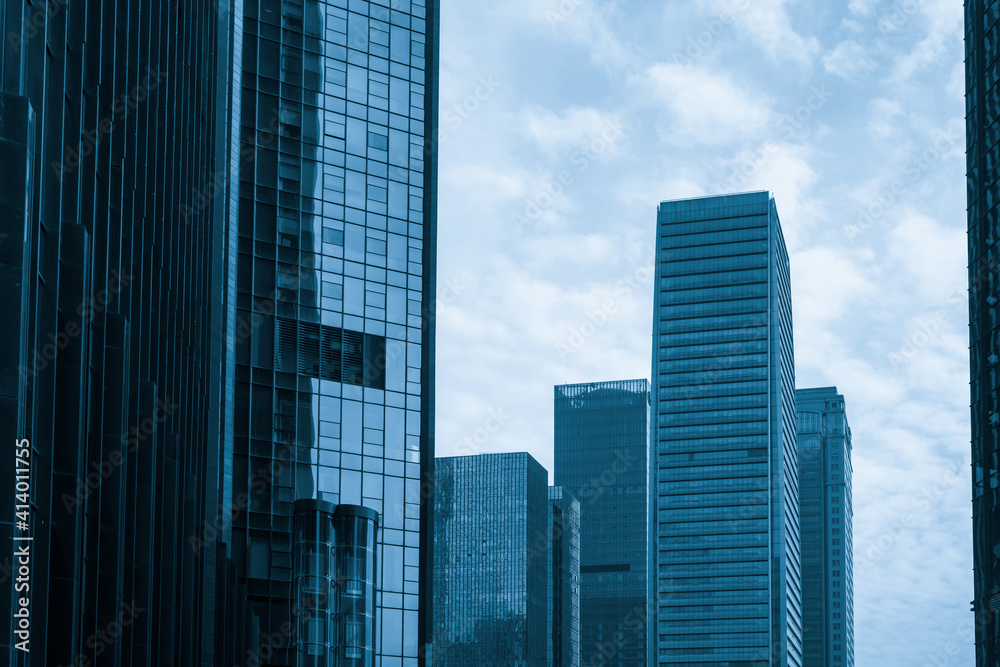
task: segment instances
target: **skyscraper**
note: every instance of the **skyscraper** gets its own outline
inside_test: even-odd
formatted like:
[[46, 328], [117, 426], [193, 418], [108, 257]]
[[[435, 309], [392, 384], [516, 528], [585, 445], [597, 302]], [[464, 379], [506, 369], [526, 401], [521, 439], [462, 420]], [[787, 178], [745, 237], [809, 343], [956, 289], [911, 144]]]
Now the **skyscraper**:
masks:
[[580, 510], [579, 501], [564, 487], [553, 486], [548, 489], [549, 506], [548, 519], [548, 530], [549, 546], [547, 558], [548, 590], [548, 655], [547, 664], [551, 667], [580, 667]]
[[663, 202], [659, 205], [653, 335], [653, 386], [658, 495], [658, 660], [661, 665], [800, 667], [802, 659], [799, 523], [792, 322], [788, 258], [774, 201], [767, 191]]
[[[0, 157], [9, 173], [0, 196], [0, 292], [18, 324], [5, 329], [0, 384], [3, 437], [28, 441], [32, 541], [32, 664], [310, 664], [336, 655], [352, 664], [425, 662], [429, 640], [436, 235], [437, 3], [433, 0], [278, 0], [153, 4], [122, 0], [104, 3], [15, 4], [0, 16]], [[310, 590], [314, 574], [333, 582], [328, 596], [356, 605], [357, 615], [332, 614], [328, 599], [292, 600]], [[4, 503], [0, 523], [18, 536], [13, 506]], [[1, 448], [5, 474], [15, 471], [13, 448]], [[16, 610], [9, 586], [1, 586], [0, 604]], [[16, 659], [13, 627], [2, 648]]]
[[851, 447], [851, 432], [847, 421], [844, 398], [835, 387], [796, 390], [802, 582], [803, 667], [854, 667], [853, 569], [853, 521]]
[[[187, 543], [207, 519], [228, 511], [224, 506], [221, 446], [222, 365], [228, 354], [218, 299], [226, 283], [220, 236], [225, 222], [215, 206], [185, 225], [182, 211], [200, 207], [203, 179], [218, 169], [219, 147], [225, 144], [226, 105], [213, 81], [229, 50], [228, 23], [209, 3], [119, 1], [98, 3], [5, 3], [0, 19], [0, 191], [0, 298], [7, 323], [0, 337], [0, 461], [4, 499], [0, 506], [4, 548], [0, 558], [0, 608], [8, 620], [0, 638], [0, 663], [11, 665], [200, 665], [215, 659], [235, 661], [242, 648], [255, 642], [245, 603], [228, 615], [226, 583], [232, 575], [225, 551], [214, 541], [195, 551]], [[14, 481], [22, 493], [15, 516]], [[26, 612], [24, 629], [13, 616]]]
[[998, 65], [996, 44], [993, 38], [997, 20], [996, 8], [988, 2], [969, 0], [965, 5], [967, 157], [970, 330], [972, 489], [974, 592], [972, 607], [975, 614], [977, 667], [993, 667], [1000, 662], [1000, 514], [1000, 461], [1000, 421], [998, 417], [998, 379], [995, 367], [1000, 357], [1000, 325], [997, 314], [1000, 286], [996, 278], [997, 265], [998, 213], [996, 207], [1000, 182], [995, 164], [996, 132], [995, 121], [1000, 110], [993, 84]]
[[547, 597], [547, 570], [550, 538], [547, 527], [549, 507], [546, 470], [526, 452], [440, 458], [436, 462], [434, 508], [435, 559], [434, 564], [434, 665], [442, 667], [499, 667], [513, 665], [541, 667], [547, 663], [548, 624]]
[[648, 493], [649, 383], [644, 379], [555, 386], [554, 395], [554, 483], [571, 491], [580, 501], [581, 547], [580, 571], [581, 659], [583, 665], [593, 664], [595, 657], [603, 665], [628, 667], [647, 663], [649, 498]]
[[[235, 368], [230, 381], [234, 399], [232, 498], [250, 498], [231, 526], [234, 556], [265, 634], [280, 633], [295, 613], [290, 582], [299, 575], [289, 563], [298, 537], [293, 526], [293, 502], [312, 501], [373, 509], [378, 532], [374, 577], [378, 588], [372, 652], [386, 664], [418, 660], [429, 640], [430, 491], [433, 467], [434, 294], [436, 255], [436, 152], [432, 149], [436, 116], [437, 3], [420, 0], [284, 0], [239, 4], [234, 28], [238, 36], [231, 104], [237, 110], [239, 188], [230, 192], [234, 216], [227, 240], [235, 273], [229, 285], [233, 320], [256, 322], [247, 337], [235, 341]], [[335, 637], [304, 637], [297, 635], [296, 653], [325, 644], [332, 651], [347, 650]], [[274, 651], [274, 664], [289, 664], [285, 646]], [[315, 521], [331, 515], [323, 505], [305, 505], [318, 512]]]

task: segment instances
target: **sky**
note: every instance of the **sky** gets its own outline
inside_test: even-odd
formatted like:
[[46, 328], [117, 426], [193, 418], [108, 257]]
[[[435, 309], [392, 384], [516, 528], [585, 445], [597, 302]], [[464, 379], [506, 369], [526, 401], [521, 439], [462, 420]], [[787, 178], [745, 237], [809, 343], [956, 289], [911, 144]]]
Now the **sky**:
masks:
[[845, 397], [853, 437], [856, 652], [857, 667], [973, 665], [970, 454], [962, 3], [939, 0], [686, 0], [486, 0], [442, 3], [436, 436], [438, 456], [527, 450], [552, 473], [554, 384], [650, 377], [655, 209], [661, 200], [752, 190], [771, 190], [790, 252], [797, 387], [836, 386]]

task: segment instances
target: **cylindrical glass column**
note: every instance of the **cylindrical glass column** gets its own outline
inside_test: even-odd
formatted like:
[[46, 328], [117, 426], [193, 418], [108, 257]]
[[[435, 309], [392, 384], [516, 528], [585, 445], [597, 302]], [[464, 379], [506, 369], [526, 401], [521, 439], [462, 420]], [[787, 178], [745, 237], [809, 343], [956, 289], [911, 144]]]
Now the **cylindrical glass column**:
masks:
[[304, 499], [294, 503], [294, 592], [295, 636], [293, 642], [296, 667], [334, 667], [334, 646], [337, 634], [335, 627], [336, 582], [333, 568], [335, 548], [334, 505], [324, 501]]
[[337, 635], [335, 649], [338, 667], [373, 667], [375, 663], [375, 611], [377, 535], [380, 518], [376, 511], [361, 505], [337, 505], [334, 515], [336, 542]]

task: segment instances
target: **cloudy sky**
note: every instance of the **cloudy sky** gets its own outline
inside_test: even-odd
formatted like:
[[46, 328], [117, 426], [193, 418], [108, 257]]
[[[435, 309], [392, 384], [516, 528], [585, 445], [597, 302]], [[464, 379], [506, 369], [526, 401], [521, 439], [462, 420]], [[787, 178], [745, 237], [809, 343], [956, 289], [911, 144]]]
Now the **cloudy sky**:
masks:
[[527, 450], [552, 471], [553, 384], [650, 377], [655, 205], [665, 199], [760, 189], [773, 191], [791, 256], [797, 382], [800, 387], [836, 385], [846, 397], [854, 447], [856, 647], [858, 667], [973, 664], [970, 601], [972, 597], [965, 227], [962, 6], [957, 0], [799, 0], [487, 0], [443, 3], [442, 40], [437, 437], [438, 455]]

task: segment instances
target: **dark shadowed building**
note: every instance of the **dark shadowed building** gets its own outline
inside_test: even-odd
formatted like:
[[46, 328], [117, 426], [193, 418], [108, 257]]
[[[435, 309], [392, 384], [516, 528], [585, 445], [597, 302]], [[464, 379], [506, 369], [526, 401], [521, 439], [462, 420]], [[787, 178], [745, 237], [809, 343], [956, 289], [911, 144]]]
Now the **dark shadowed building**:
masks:
[[[580, 512], [579, 501], [567, 490], [562, 487], [549, 487], [548, 544], [548, 665], [555, 667], [580, 667]], [[540, 543], [536, 540], [533, 546], [537, 548]]]
[[435, 467], [434, 533], [435, 543], [433, 611], [434, 617], [433, 665], [444, 667], [506, 667], [513, 665], [541, 667], [547, 664], [548, 623], [547, 619], [549, 534], [547, 529], [549, 510], [547, 471], [526, 452], [438, 458]]
[[580, 501], [581, 543], [580, 572], [581, 664], [629, 667], [647, 664], [649, 531], [648, 460], [649, 430], [649, 385], [645, 379], [562, 385], [555, 386], [554, 410], [555, 484], [570, 490]]
[[852, 493], [851, 432], [847, 420], [844, 398], [835, 387], [796, 390], [797, 428], [799, 475], [800, 527], [802, 560], [803, 667], [854, 667], [853, 558], [853, 497]]
[[975, 614], [976, 667], [995, 667], [1000, 664], [1000, 415], [1000, 377], [996, 367], [1000, 359], [1000, 283], [997, 279], [997, 270], [1000, 265], [997, 243], [1000, 238], [1000, 176], [997, 171], [1000, 105], [996, 83], [1000, 66], [996, 34], [1000, 11], [996, 4], [979, 0], [966, 0], [965, 5], [965, 40], [968, 203], [967, 207], [970, 326], [972, 509], [974, 585], [972, 609]]

